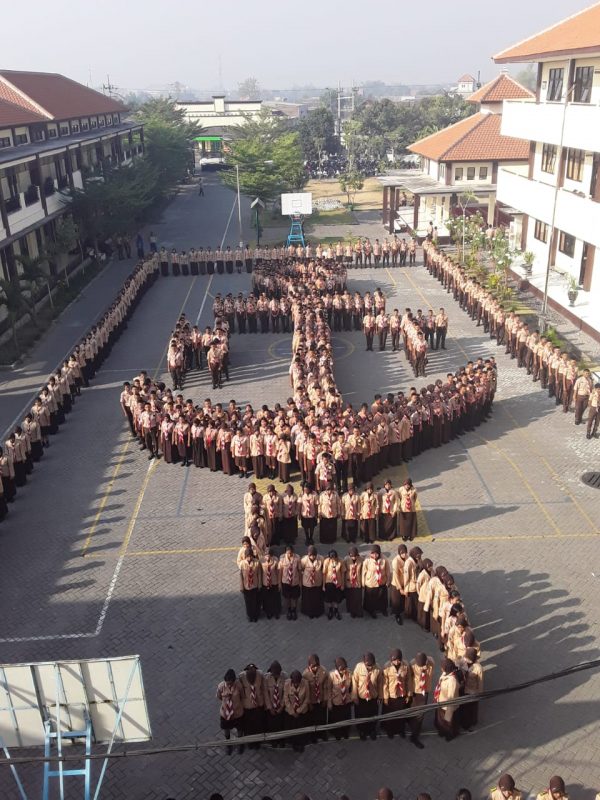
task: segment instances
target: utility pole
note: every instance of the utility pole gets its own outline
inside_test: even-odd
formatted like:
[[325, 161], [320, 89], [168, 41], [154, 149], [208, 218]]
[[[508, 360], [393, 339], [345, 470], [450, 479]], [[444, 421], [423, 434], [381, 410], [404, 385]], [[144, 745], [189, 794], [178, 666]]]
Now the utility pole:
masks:
[[107, 83], [102, 86], [103, 91], [111, 97], [117, 94], [118, 87], [111, 84], [109, 75], [107, 75]]

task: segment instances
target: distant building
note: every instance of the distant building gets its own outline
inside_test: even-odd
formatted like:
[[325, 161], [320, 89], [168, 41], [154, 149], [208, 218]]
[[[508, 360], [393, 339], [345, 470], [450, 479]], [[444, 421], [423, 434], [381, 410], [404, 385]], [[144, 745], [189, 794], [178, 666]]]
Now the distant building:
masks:
[[[429, 221], [437, 227], [440, 238], [447, 236], [446, 222], [451, 215], [462, 213], [461, 198], [469, 193], [468, 213], [480, 211], [488, 224], [511, 224], [512, 210], [496, 207], [496, 186], [499, 164], [506, 164], [517, 170], [526, 171], [529, 150], [528, 145], [519, 139], [503, 136], [501, 130], [502, 96], [529, 98], [531, 93], [503, 73], [481, 88], [472, 98], [472, 103], [481, 103], [481, 109], [471, 116], [414, 143], [408, 149], [421, 158], [421, 169], [380, 179], [384, 186], [384, 221], [392, 231], [399, 213], [405, 225], [421, 236], [425, 235]], [[414, 202], [409, 208], [401, 207], [399, 199], [403, 190], [413, 195]]]
[[209, 101], [182, 101], [176, 103], [176, 107], [184, 111], [186, 118], [202, 127], [202, 134], [196, 138], [195, 158], [197, 166], [222, 163], [224, 159], [223, 143], [231, 129], [242, 126], [250, 119], [259, 117], [263, 106], [262, 100], [227, 100], [224, 95], [216, 95]]
[[274, 100], [264, 101], [264, 106], [270, 109], [273, 113], [293, 119], [298, 119], [307, 115], [310, 109], [308, 103], [292, 102]]
[[477, 82], [475, 78], [469, 74], [465, 74], [459, 78], [454, 93], [466, 99], [468, 97], [477, 89]]
[[127, 108], [121, 103], [59, 74], [0, 70], [0, 275], [5, 279], [14, 279], [21, 271], [15, 255], [37, 256], [53, 238], [57, 220], [68, 212], [67, 195], [62, 190], [82, 188], [84, 175], [100, 175], [107, 166], [125, 165], [143, 153], [143, 125], [125, 120]]
[[[600, 244], [600, 3], [592, 6], [497, 54], [493, 59], [498, 63], [537, 62], [537, 81], [535, 97], [505, 100], [502, 120], [502, 133], [522, 140], [529, 150], [527, 171], [502, 168], [498, 176], [498, 199], [522, 210], [525, 214], [521, 244], [522, 248], [536, 255], [530, 280], [532, 290], [542, 293], [548, 279], [549, 301], [568, 313], [585, 330], [600, 339], [600, 270], [597, 255]], [[579, 285], [579, 294], [574, 308], [566, 309], [567, 289], [565, 277]]]

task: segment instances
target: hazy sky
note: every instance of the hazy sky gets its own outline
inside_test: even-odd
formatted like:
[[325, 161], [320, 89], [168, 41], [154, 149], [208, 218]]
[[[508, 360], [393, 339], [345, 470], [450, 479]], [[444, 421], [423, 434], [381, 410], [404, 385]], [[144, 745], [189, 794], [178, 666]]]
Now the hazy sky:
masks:
[[163, 86], [178, 81], [194, 88], [213, 87], [219, 84], [219, 56], [224, 87], [233, 88], [246, 77], [255, 76], [261, 85], [275, 89], [310, 84], [325, 86], [379, 79], [391, 83], [451, 83], [466, 71], [476, 75], [479, 68], [484, 80], [493, 77], [499, 70], [491, 61], [492, 54], [591, 4], [588, 0], [497, 0], [493, 3], [485, 0], [431, 0], [422, 3], [403, 0], [305, 0], [295, 3], [282, 0], [74, 0], [22, 0], [16, 3], [3, 2], [0, 68], [61, 72], [79, 81], [99, 86], [109, 73], [112, 83], [125, 92]]

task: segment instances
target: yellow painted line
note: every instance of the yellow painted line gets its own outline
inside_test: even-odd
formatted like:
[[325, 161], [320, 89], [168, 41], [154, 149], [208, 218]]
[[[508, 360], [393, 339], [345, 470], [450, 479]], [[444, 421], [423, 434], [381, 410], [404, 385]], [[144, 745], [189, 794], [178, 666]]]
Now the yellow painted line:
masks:
[[123, 463], [131, 442], [127, 441], [124, 445], [106, 490], [102, 498], [82, 550], [81, 555], [85, 557], [93, 536], [98, 526], [102, 513], [112, 491], [116, 479]]
[[182, 555], [221, 552], [237, 552], [240, 547], [216, 547], [214, 548], [199, 548], [165, 549], [148, 550], [130, 551], [126, 553], [127, 557], [170, 555]]
[[397, 283], [389, 269], [389, 268], [386, 267], [386, 271], [390, 279], [390, 280], [394, 286], [397, 286]]
[[[194, 278], [190, 285], [189, 289], [187, 293], [179, 311], [177, 317], [181, 316], [197, 280], [198, 276], [194, 276]], [[156, 368], [153, 375], [153, 380], [155, 380], [161, 368], [163, 362], [166, 357], [168, 350], [169, 345], [169, 341], [167, 341], [164, 351]], [[207, 287], [205, 297], [208, 293], [208, 285]]]
[[137, 497], [133, 512], [130, 518], [126, 534], [119, 552], [120, 557], [126, 554], [137, 520], [142, 503], [153, 472], [159, 462], [154, 460], [147, 471], [143, 482]]
[[565, 486], [559, 483], [560, 479], [560, 475], [551, 465], [545, 457], [539, 450], [534, 440], [520, 424], [511, 412], [505, 408], [502, 409], [512, 421], [516, 427], [516, 431], [528, 441], [538, 457], [542, 462], [559, 487], [571, 500], [584, 519], [590, 524], [593, 529], [600, 532], [597, 522], [587, 513], [573, 493]]
[[[81, 555], [87, 558], [87, 553], [93, 536], [98, 526], [104, 508], [112, 492], [114, 485], [116, 479], [128, 450], [131, 442], [127, 441], [123, 448], [106, 490], [102, 498], [82, 550]], [[197, 279], [197, 275], [192, 282], [181, 307], [178, 316], [182, 314]], [[162, 363], [165, 357], [168, 349], [168, 341], [164, 352], [154, 372], [153, 379], [156, 379]]]
[[501, 535], [479, 535], [455, 536], [433, 535], [431, 541], [455, 542], [478, 541], [522, 540], [527, 541], [531, 540], [574, 539], [584, 539], [597, 538], [599, 534], [596, 532], [590, 532], [581, 534], [577, 533], [543, 534], [529, 534], [517, 535], [513, 534]]

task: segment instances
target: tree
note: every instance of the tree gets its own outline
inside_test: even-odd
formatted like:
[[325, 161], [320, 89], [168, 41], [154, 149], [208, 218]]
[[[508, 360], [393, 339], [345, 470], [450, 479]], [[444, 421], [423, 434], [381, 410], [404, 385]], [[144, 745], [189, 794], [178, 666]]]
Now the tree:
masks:
[[13, 341], [16, 353], [20, 353], [17, 330], [17, 323], [20, 317], [25, 313], [29, 314], [34, 324], [36, 324], [31, 316], [31, 310], [29, 305], [23, 296], [19, 283], [15, 280], [8, 281], [4, 279], [0, 279], [0, 305], [6, 307], [7, 317], [12, 330]]
[[514, 79], [523, 86], [533, 92], [535, 92], [537, 80], [536, 73], [533, 64], [529, 63], [527, 67], [519, 71]]
[[364, 185], [364, 177], [359, 171], [352, 171], [341, 174], [339, 181], [340, 189], [347, 195], [347, 205], [352, 209], [354, 205], [356, 192], [361, 190]]
[[19, 282], [20, 286], [25, 288], [28, 297], [23, 296], [23, 301], [28, 307], [28, 312], [35, 326], [39, 327], [37, 315], [36, 303], [38, 290], [42, 285], [46, 285], [51, 306], [53, 303], [49, 283], [49, 276], [41, 265], [47, 262], [47, 255], [41, 250], [36, 257], [32, 257], [25, 253], [21, 254], [15, 254], [15, 258], [21, 265], [22, 269], [19, 278]]
[[[54, 261], [62, 256], [66, 256], [77, 246], [83, 262], [84, 254], [80, 236], [80, 231], [79, 227], [75, 222], [71, 214], [67, 214], [58, 220], [56, 224], [53, 241], [46, 242], [46, 251], [50, 259]], [[67, 268], [68, 264], [66, 261], [64, 268], [66, 285], [69, 285]]]
[[324, 153], [332, 153], [337, 150], [338, 144], [335, 134], [335, 124], [333, 114], [323, 106], [311, 111], [299, 121], [298, 130], [305, 160], [321, 164]]
[[248, 77], [238, 85], [238, 89], [239, 99], [244, 100], [254, 100], [260, 98], [260, 87], [258, 81], [255, 77]]
[[[302, 149], [299, 134], [288, 130], [286, 126], [267, 112], [262, 114], [256, 119], [249, 120], [236, 134], [230, 145], [230, 151], [227, 156], [227, 166], [238, 167], [240, 188], [243, 194], [252, 197], [259, 197], [266, 202], [271, 202], [282, 192], [299, 190], [305, 185], [307, 178], [304, 166]], [[223, 182], [232, 189], [237, 188], [237, 171], [232, 169], [223, 174]]]

